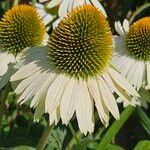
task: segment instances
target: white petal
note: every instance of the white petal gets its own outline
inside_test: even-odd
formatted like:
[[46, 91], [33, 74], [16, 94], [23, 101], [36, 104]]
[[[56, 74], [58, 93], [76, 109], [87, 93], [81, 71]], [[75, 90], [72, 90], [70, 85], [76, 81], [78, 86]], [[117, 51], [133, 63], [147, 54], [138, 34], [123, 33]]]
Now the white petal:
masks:
[[120, 21], [116, 21], [118, 22], [115, 22], [115, 28], [116, 32], [120, 35], [124, 35], [125, 33], [121, 24]]
[[145, 73], [145, 66], [144, 62], [139, 62], [137, 60], [129, 71], [128, 76], [127, 74], [127, 78], [138, 91], [142, 86], [143, 82], [143, 76], [146, 76], [144, 75]]
[[52, 8], [60, 4], [63, 0], [52, 0], [47, 4], [47, 8]]
[[88, 85], [89, 91], [95, 102], [95, 105], [96, 107], [100, 118], [103, 123], [107, 123], [104, 125], [107, 126], [109, 122], [109, 113], [106, 106], [104, 105], [102, 100], [100, 90], [99, 92], [99, 87], [98, 87], [96, 79], [91, 79], [88, 81]]
[[128, 57], [127, 57], [125, 58], [124, 58], [123, 62], [117, 65], [120, 72], [121, 72], [126, 78], [130, 70], [133, 66], [135, 64], [135, 60]]
[[44, 99], [40, 101], [37, 106], [35, 110], [34, 116], [34, 120], [37, 121], [39, 121], [42, 115], [44, 114], [45, 110], [45, 100]]
[[35, 62], [32, 62], [22, 67], [13, 75], [12, 76], [10, 80], [13, 81], [15, 81], [20, 80], [32, 75], [32, 74], [36, 72], [41, 68], [37, 67], [37, 66]]
[[10, 64], [12, 66], [15, 62], [15, 57], [12, 55], [5, 52], [0, 52], [0, 76], [3, 76], [7, 71]]
[[74, 0], [73, 7], [74, 8], [75, 8], [86, 3], [85, 2], [84, 0]]
[[101, 94], [103, 98], [105, 104], [109, 110], [116, 119], [120, 119], [118, 118], [120, 117], [118, 107], [115, 99], [113, 95], [105, 82], [102, 78], [98, 78], [100, 79], [98, 81], [101, 92]]
[[50, 115], [52, 113], [54, 109], [56, 109], [60, 103], [62, 95], [66, 86], [68, 82], [69, 78], [64, 75], [59, 75], [52, 83], [49, 88], [47, 93], [45, 105], [46, 109], [46, 113], [47, 111]]
[[91, 98], [90, 97], [89, 92], [87, 88], [87, 86], [85, 82], [80, 80], [78, 84], [77, 93], [78, 99], [77, 97], [76, 106], [76, 113], [77, 119], [79, 126], [80, 129], [82, 133], [87, 134], [87, 132], [93, 132], [94, 128], [93, 115], [93, 103]]
[[17, 89], [16, 87], [15, 92], [17, 95], [22, 93], [28, 86], [30, 84], [34, 81], [39, 77], [40, 73], [38, 70], [37, 72], [33, 74], [29, 77], [21, 81], [19, 85], [18, 83]]
[[102, 12], [105, 16], [106, 18], [107, 16], [106, 11], [105, 10], [101, 3], [97, 0], [91, 0], [92, 4], [96, 7], [99, 8], [100, 12], [101, 10]]
[[57, 124], [60, 118], [59, 108], [58, 108], [54, 110], [53, 111], [49, 116], [49, 123], [51, 126], [54, 122], [56, 126], [56, 124]]
[[31, 62], [37, 62], [37, 65], [40, 61], [42, 64], [46, 64], [43, 66], [45, 66], [49, 65], [48, 56], [47, 58], [48, 54], [48, 48], [45, 46], [41, 47], [27, 48], [25, 48], [17, 57], [18, 61], [16, 67], [16, 68], [20, 68], [20, 67], [30, 63]]
[[9, 81], [11, 76], [15, 71], [12, 64], [11, 63], [8, 67], [8, 69], [6, 73], [2, 76], [0, 76], [0, 89], [2, 89]]
[[41, 99], [46, 96], [48, 89], [50, 85], [56, 76], [56, 74], [51, 74], [47, 76], [46, 80], [42, 83], [41, 84], [39, 88], [38, 90], [37, 88], [37, 92], [35, 94], [34, 98], [32, 100], [30, 107], [36, 107], [36, 106]]
[[148, 89], [150, 89], [150, 62], [146, 62], [147, 70], [147, 79], [148, 85]]
[[27, 101], [35, 95], [36, 91], [36, 90], [40, 85], [43, 81], [43, 79], [44, 81], [46, 77], [47, 79], [47, 72], [46, 71], [42, 73], [39, 73], [39, 75], [36, 79], [35, 78], [31, 84], [29, 84], [29, 85], [21, 95], [18, 100], [18, 102], [21, 102], [21, 104]]
[[[117, 95], [122, 99], [128, 102], [129, 103], [130, 103], [130, 99], [132, 99], [126, 94], [124, 93], [126, 92], [122, 92], [117, 86], [115, 86], [110, 77], [106, 72], [103, 76], [104, 79], [107, 84], [110, 88], [111, 89], [115, 90], [113, 91], [116, 92]], [[119, 101], [118, 98], [117, 101]]]
[[133, 96], [138, 97], [139, 97], [139, 95], [129, 82], [119, 73], [110, 67], [109, 66], [108, 72], [111, 78], [123, 89], [128, 93]]
[[76, 91], [78, 87], [77, 86], [77, 80], [73, 78], [71, 78], [71, 79], [66, 87], [62, 96], [60, 107], [60, 113], [62, 121], [64, 124], [68, 124], [69, 121], [73, 115], [75, 111], [75, 101], [77, 100], [76, 97]]
[[123, 24], [124, 31], [127, 33], [129, 30], [129, 21], [126, 19], [124, 19]]
[[58, 13], [60, 17], [64, 17], [68, 11], [68, 7], [69, 7], [70, 0], [63, 0], [59, 8], [59, 9]]

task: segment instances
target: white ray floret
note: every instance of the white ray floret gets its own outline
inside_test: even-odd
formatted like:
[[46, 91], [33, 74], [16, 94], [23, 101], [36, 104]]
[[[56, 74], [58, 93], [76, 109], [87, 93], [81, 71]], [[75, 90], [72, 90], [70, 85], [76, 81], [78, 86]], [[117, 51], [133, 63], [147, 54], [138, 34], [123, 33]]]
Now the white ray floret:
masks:
[[[11, 78], [12, 82], [20, 80], [20, 83], [16, 89], [15, 92], [20, 95], [19, 101], [23, 103], [31, 99], [32, 97], [31, 107], [36, 107], [36, 115], [35, 117], [37, 121], [44, 112], [48, 112], [50, 116], [50, 124], [57, 123], [60, 117], [63, 123], [67, 124], [74, 114], [76, 114], [80, 130], [85, 134], [88, 132], [93, 132], [94, 128], [94, 118], [93, 120], [94, 105], [95, 105], [101, 120], [106, 127], [109, 123], [109, 111], [117, 119], [119, 119], [119, 112], [117, 104], [113, 93], [116, 92], [118, 96], [124, 97], [130, 104], [130, 96], [139, 97], [139, 96], [132, 86], [114, 69], [110, 66], [103, 75], [93, 77], [86, 80], [79, 79], [62, 74], [58, 75], [52, 68], [46, 53], [48, 57], [48, 47], [36, 47], [34, 48], [27, 48], [24, 53], [27, 56], [20, 63], [24, 64]], [[33, 66], [31, 62], [35, 62], [34, 68], [36, 71], [31, 74], [26, 74], [20, 70], [25, 70], [30, 72], [32, 67]], [[121, 91], [121, 90], [125, 90], [124, 96]], [[129, 96], [125, 98], [125, 92]], [[39, 54], [42, 58], [35, 56]], [[37, 110], [40, 109], [40, 112]], [[45, 105], [42, 104], [45, 103]]]

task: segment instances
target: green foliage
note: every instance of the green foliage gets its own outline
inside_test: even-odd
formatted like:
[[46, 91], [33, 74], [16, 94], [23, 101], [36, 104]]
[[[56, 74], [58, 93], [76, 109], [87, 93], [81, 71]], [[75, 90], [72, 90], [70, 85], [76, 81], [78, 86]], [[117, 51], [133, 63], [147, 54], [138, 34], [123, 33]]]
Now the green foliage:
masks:
[[147, 140], [143, 141], [140, 141], [136, 146], [134, 149], [135, 150], [150, 150], [150, 141], [145, 141]]

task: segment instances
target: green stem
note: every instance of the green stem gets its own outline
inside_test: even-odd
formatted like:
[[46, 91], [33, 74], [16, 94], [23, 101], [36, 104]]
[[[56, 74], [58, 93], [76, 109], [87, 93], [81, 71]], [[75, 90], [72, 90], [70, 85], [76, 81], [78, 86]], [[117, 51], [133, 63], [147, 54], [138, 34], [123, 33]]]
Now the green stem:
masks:
[[140, 7], [135, 11], [130, 19], [130, 24], [132, 24], [134, 20], [135, 17], [141, 12], [145, 9], [149, 7], [150, 7], [150, 3], [146, 3]]
[[38, 0], [32, 0], [32, 6], [35, 7], [35, 5], [37, 1]]
[[13, 6], [17, 5], [19, 2], [19, 0], [14, 0]]
[[70, 124], [72, 123], [67, 124], [69, 125], [69, 128], [76, 142], [76, 143], [80, 145], [80, 140], [79, 140], [77, 135], [72, 125]]
[[3, 92], [2, 93], [1, 99], [0, 110], [0, 134], [1, 132], [2, 126], [3, 114], [4, 116], [5, 103], [7, 99], [8, 95], [11, 90], [11, 86], [10, 83], [7, 83], [7, 84]]
[[36, 150], [44, 150], [45, 146], [51, 131], [52, 130], [54, 126], [52, 125], [53, 126], [49, 126], [49, 123], [45, 128], [43, 133], [36, 148]]
[[116, 120], [110, 127], [107, 131], [106, 133], [98, 145], [96, 150], [102, 150], [106, 149], [107, 146], [112, 140], [123, 125], [127, 120], [131, 114], [132, 114], [135, 109], [135, 107], [129, 106], [122, 112], [122, 113], [120, 117], [120, 120]]
[[[78, 131], [75, 133], [75, 136], [73, 136], [73, 138], [70, 140], [70, 142], [67, 144], [66, 150], [70, 150], [74, 144], [75, 145], [77, 142], [79, 145], [80, 143], [78, 143], [78, 142], [81, 142], [79, 141], [79, 138], [81, 138], [82, 137], [82, 133], [80, 131]], [[70, 127], [69, 127], [70, 128]], [[70, 130], [71, 130], [71, 129]], [[73, 134], [73, 133], [72, 134]], [[75, 138], [76, 137], [76, 138]], [[78, 141], [78, 142], [77, 141]]]

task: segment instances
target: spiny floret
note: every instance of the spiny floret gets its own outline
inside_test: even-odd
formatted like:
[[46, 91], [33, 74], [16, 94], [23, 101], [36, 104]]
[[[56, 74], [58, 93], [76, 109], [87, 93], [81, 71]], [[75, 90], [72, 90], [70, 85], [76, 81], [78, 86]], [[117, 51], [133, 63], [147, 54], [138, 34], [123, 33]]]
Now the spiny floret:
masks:
[[28, 5], [22, 4], [24, 5], [17, 5], [15, 6], [11, 9], [7, 11], [0, 22], [0, 48], [5, 51], [6, 51], [15, 55], [18, 55], [16, 54], [24, 49], [24, 48], [29, 47], [37, 46], [41, 44], [45, 35], [45, 28], [43, 23], [35, 8], [32, 7]]
[[106, 67], [109, 63], [112, 57], [112, 35], [107, 21], [104, 15], [98, 9], [91, 5], [85, 5], [79, 7], [75, 9], [71, 12], [61, 21], [56, 29], [52, 33], [49, 39], [48, 45], [49, 49], [49, 58], [51, 62], [58, 71], [62, 72], [71, 76], [86, 78], [97, 75], [103, 72]]
[[127, 32], [126, 41], [126, 46], [129, 52], [130, 56], [138, 60], [145, 61], [150, 61], [150, 17], [146, 17], [144, 18], [139, 20], [134, 23], [130, 28], [128, 34]]

